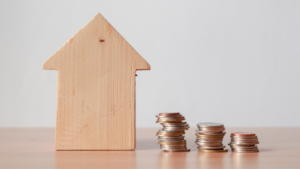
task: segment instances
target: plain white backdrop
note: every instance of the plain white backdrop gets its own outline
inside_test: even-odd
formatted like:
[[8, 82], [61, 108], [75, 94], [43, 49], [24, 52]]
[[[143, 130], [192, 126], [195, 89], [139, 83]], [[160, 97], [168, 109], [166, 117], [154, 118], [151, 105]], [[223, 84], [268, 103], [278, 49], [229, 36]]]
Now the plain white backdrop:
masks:
[[62, 1], [44, 0], [8, 1], [0, 0], [0, 9], [0, 127], [54, 127], [56, 111], [56, 83], [57, 71], [41, 70], [43, 62], [57, 50], [74, 34], [93, 18], [97, 13], [101, 13], [111, 24], [151, 65], [151, 71], [138, 71], [136, 81], [136, 121], [137, 127], [160, 127], [155, 121], [155, 115], [161, 112], [181, 112], [186, 118], [191, 127], [195, 127], [196, 123], [206, 121], [223, 122], [225, 126], [246, 127], [300, 126], [300, 1], [285, 0], [259, 1], [225, 1], [221, 0], [209, 1], [158, 1], [153, 0], [147, 1], [100, 1], [85, 1], [66, 0]]

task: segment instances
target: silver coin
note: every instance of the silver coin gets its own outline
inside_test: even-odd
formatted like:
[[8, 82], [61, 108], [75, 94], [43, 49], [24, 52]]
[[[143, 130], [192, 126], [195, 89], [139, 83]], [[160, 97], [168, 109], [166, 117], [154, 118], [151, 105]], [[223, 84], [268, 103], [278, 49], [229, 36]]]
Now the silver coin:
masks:
[[209, 134], [194, 134], [198, 137], [196, 138], [217, 138], [215, 139], [220, 138], [221, 139], [222, 137], [222, 140], [225, 134], [211, 135], [212, 134], [207, 135]]
[[164, 145], [159, 146], [164, 149], [182, 149], [186, 148], [186, 145], [178, 146]]
[[163, 129], [187, 129], [190, 127], [188, 126], [163, 126]]
[[198, 149], [223, 149], [227, 146], [225, 146], [221, 145], [223, 146], [198, 146]]
[[163, 126], [187, 126], [189, 125], [185, 122], [180, 122], [176, 123], [162, 123]]
[[163, 131], [167, 131], [176, 132], [174, 131], [180, 132], [184, 132], [189, 129], [173, 129], [167, 128], [166, 129], [162, 129]]
[[187, 147], [186, 146], [176, 147], [172, 146], [174, 147], [168, 146], [160, 146], [160, 148], [165, 150], [176, 149], [186, 149]]
[[160, 148], [163, 149], [169, 149], [167, 150], [172, 149], [186, 149], [186, 145], [178, 146], [173, 146], [165, 145], [161, 145]]
[[223, 126], [197, 126], [199, 130], [214, 130], [225, 129], [225, 127]]
[[186, 119], [183, 119], [185, 118], [181, 119], [159, 119], [155, 122], [158, 123], [171, 122], [180, 122]]
[[232, 141], [249, 141], [258, 140], [258, 138], [251, 138], [247, 139], [239, 138], [231, 138]]
[[186, 147], [186, 144], [183, 144], [171, 145], [160, 144], [160, 147], [169, 148], [167, 147], [172, 148], [177, 148]]
[[200, 132], [196, 132], [195, 134], [204, 135], [212, 135], [219, 136], [223, 136], [227, 133], [223, 132], [218, 132], [204, 131], [198, 131]]
[[210, 146], [214, 145], [218, 145], [222, 144], [221, 140], [220, 142], [205, 142], [199, 141], [195, 141], [195, 143], [203, 145], [210, 145]]
[[223, 144], [222, 142], [203, 142], [195, 141], [196, 144], [204, 146], [206, 145], [207, 146], [213, 146], [211, 145], [219, 146]]
[[160, 136], [157, 138], [162, 139], [184, 139], [184, 136]]
[[259, 148], [255, 145], [230, 145], [230, 147], [235, 148], [249, 149], [254, 148]]
[[174, 143], [185, 141], [186, 140], [180, 139], [176, 140], [164, 139], [158, 139], [159, 142], [163, 142]]
[[182, 150], [180, 151], [187, 150], [186, 146], [185, 148], [161, 148], [161, 150], [168, 151], [179, 151]]
[[196, 141], [200, 141], [209, 142], [220, 141], [221, 143], [223, 139], [198, 139], [197, 137]]
[[196, 140], [196, 142], [207, 143], [222, 143], [222, 140]]
[[205, 144], [196, 142], [197, 145], [202, 146], [210, 146], [208, 147], [213, 146], [222, 146], [224, 144]]
[[231, 146], [232, 150], [238, 150], [245, 151], [258, 150], [258, 147], [248, 148], [232, 148]]
[[232, 151], [239, 152], [246, 152], [259, 151], [258, 149], [248, 150], [242, 150], [236, 149], [232, 149]]
[[169, 134], [163, 134], [159, 133], [155, 135], [158, 136], [181, 136], [185, 134], [183, 133], [184, 134], [180, 133], [176, 133], [172, 134], [168, 133]]
[[256, 137], [246, 138], [240, 137], [242, 138], [236, 137], [231, 137], [231, 140], [248, 140], [259, 139]]
[[231, 147], [232, 149], [241, 150], [256, 150], [259, 148], [257, 147], [249, 147], [247, 148], [243, 147], [245, 148], [237, 147]]
[[163, 124], [163, 128], [189, 128], [190, 126], [189, 125], [175, 126], [176, 125], [172, 126], [164, 126]]
[[247, 138], [232, 138], [231, 136], [231, 140], [258, 140], [258, 138], [257, 137]]
[[160, 144], [161, 147], [170, 147], [177, 148], [175, 147], [179, 148], [182, 147], [186, 147], [186, 144], [180, 144], [172, 145]]
[[252, 145], [259, 144], [259, 142], [231, 142], [228, 144], [241, 145]]
[[161, 117], [157, 117], [158, 120], [163, 119], [183, 119], [186, 117], [182, 116], [163, 116]]
[[191, 149], [187, 149], [183, 150], [164, 150], [164, 152], [189, 152], [190, 150]]
[[231, 140], [231, 142], [258, 142], [258, 139], [254, 139], [252, 140]]
[[165, 139], [159, 138], [158, 139], [158, 140], [167, 141], [174, 141], [185, 140], [183, 139], [167, 139], [163, 138]]
[[157, 131], [159, 132], [157, 133], [184, 133], [184, 131], [165, 131], [161, 129]]
[[232, 138], [230, 139], [254, 139], [258, 137], [256, 136], [231, 136], [233, 135], [229, 136]]
[[196, 130], [196, 134], [209, 135], [224, 135], [227, 133], [224, 131], [219, 132], [209, 131], [202, 131]]
[[253, 147], [257, 147], [257, 145], [242, 145], [230, 144], [230, 146], [235, 147], [243, 147], [241, 148], [245, 147], [243, 148]]
[[232, 148], [232, 151], [258, 151], [258, 148], [248, 149], [240, 149]]
[[225, 148], [217, 148], [205, 147], [206, 148], [197, 147], [199, 151], [200, 150], [221, 150]]
[[255, 152], [259, 152], [259, 150], [255, 151], [233, 151], [231, 152], [244, 153], [248, 153]]
[[[184, 140], [184, 138], [158, 138], [158, 140]], [[160, 136], [159, 135], [159, 137], [160, 137]]]
[[180, 139], [176, 140], [172, 139], [173, 140], [169, 139], [158, 139], [159, 142], [179, 142], [184, 140], [185, 139]]
[[170, 138], [166, 137], [159, 136], [158, 139], [159, 140], [184, 140], [184, 136], [176, 138], [170, 136]]
[[176, 146], [181, 145], [186, 145], [186, 141], [184, 140], [180, 141], [182, 142], [158, 142], [158, 144], [163, 145], [174, 146], [172, 145]]
[[198, 123], [197, 126], [202, 127], [218, 127], [223, 126], [225, 125], [221, 123], [211, 122], [201, 122], [203, 123]]
[[182, 152], [187, 150], [187, 148], [173, 149], [167, 149], [163, 148], [160, 150], [163, 150], [165, 152]]

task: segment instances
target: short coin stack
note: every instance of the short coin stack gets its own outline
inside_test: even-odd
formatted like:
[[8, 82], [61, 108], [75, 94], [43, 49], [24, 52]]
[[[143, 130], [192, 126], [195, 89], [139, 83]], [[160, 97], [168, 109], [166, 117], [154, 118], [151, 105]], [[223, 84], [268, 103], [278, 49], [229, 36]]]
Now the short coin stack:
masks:
[[223, 140], [224, 135], [226, 134], [224, 126], [222, 123], [206, 122], [202, 123], [199, 123], [197, 124], [198, 130], [196, 130], [196, 137], [197, 135], [196, 142], [195, 142], [198, 146], [198, 150], [201, 152], [227, 152], [228, 150], [223, 148], [225, 148], [225, 147], [222, 142]]
[[190, 151], [186, 146], [186, 141], [184, 138], [185, 130], [189, 130], [189, 125], [185, 122], [182, 121], [186, 119], [179, 113], [160, 113], [160, 114], [156, 116], [158, 118], [156, 122], [157, 123], [161, 123], [164, 129], [160, 129], [157, 133], [158, 138], [161, 149], [167, 152], [183, 152]]
[[259, 144], [258, 139], [255, 133], [243, 132], [235, 132], [231, 134], [231, 142], [228, 144], [231, 148], [233, 153], [234, 152], [257, 152], [259, 151], [257, 146], [255, 145], [258, 144]]

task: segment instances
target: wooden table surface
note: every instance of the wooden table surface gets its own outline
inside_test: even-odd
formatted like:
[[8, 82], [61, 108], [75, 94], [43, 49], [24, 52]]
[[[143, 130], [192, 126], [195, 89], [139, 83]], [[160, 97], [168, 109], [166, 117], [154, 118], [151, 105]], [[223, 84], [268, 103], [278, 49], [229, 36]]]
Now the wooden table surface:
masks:
[[187, 131], [186, 138], [191, 152], [164, 153], [160, 151], [156, 136], [155, 136], [157, 129], [137, 129], [137, 145], [135, 151], [54, 151], [54, 128], [42, 128], [20, 129], [2, 128], [0, 131], [0, 169], [23, 168], [37, 169], [58, 168], [71, 168], [69, 169], [95, 168], [168, 168], [172, 169], [177, 168], [214, 168], [218, 169], [233, 168], [250, 168], [248, 169], [261, 168], [284, 169], [291, 168], [300, 169], [300, 128], [228, 128], [223, 143], [227, 145], [230, 139], [228, 134], [234, 131], [242, 131], [255, 132], [257, 135], [260, 143], [258, 146], [261, 152], [257, 153], [234, 153], [230, 151], [227, 153], [199, 153], [194, 142], [195, 138], [195, 129], [191, 129]]

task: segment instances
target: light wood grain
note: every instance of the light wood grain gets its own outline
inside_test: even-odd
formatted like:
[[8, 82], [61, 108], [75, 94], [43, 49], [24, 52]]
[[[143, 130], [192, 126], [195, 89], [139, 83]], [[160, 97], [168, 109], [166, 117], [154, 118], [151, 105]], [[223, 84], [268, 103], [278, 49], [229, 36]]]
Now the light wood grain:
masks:
[[133, 150], [135, 146], [135, 76], [136, 70], [150, 70], [150, 66], [112, 26], [98, 13], [90, 22], [79, 31], [43, 64], [43, 69], [58, 71], [57, 86], [56, 138], [55, 145], [57, 150]]
[[157, 138], [155, 135], [158, 129], [137, 129], [137, 146], [135, 151], [55, 151], [54, 144], [54, 129], [0, 129], [0, 169], [19, 169], [23, 168], [38, 169], [46, 169], [57, 168], [62, 169], [103, 168], [107, 169], [114, 168], [144, 168], [149, 169], [158, 168], [181, 169], [186, 168], [190, 169], [203, 168], [208, 169], [212, 168], [217, 169], [254, 169], [258, 168], [263, 169], [300, 169], [300, 128], [227, 128], [223, 143], [227, 145], [230, 140], [229, 133], [236, 131], [247, 131], [256, 133], [260, 142], [259, 146], [260, 153], [234, 153], [229, 151], [228, 153], [199, 153], [194, 142], [196, 138], [194, 129], [189, 129], [186, 134], [187, 145], [191, 152], [167, 153], [161, 152], [157, 143]]

